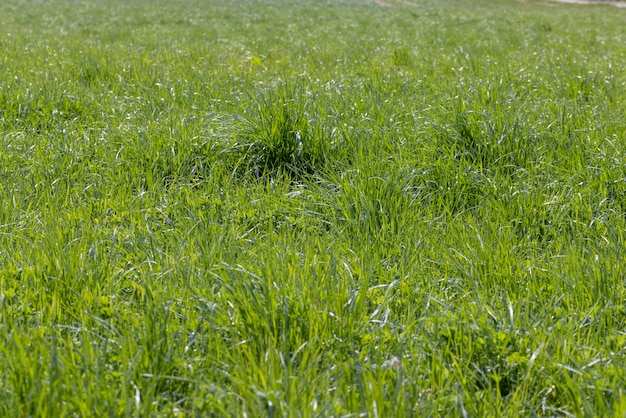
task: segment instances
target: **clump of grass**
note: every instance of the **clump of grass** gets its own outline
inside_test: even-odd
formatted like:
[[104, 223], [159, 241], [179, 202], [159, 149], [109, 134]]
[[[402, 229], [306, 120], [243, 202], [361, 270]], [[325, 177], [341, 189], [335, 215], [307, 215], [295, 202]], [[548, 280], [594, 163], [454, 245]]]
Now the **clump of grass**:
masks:
[[536, 134], [528, 130], [522, 119], [525, 115], [515, 115], [497, 105], [488, 105], [486, 109], [481, 106], [469, 105], [459, 98], [461, 102], [458, 108], [452, 111], [452, 120], [444, 125], [438, 134], [439, 146], [458, 161], [465, 162], [480, 170], [496, 171], [506, 175], [512, 175], [521, 170], [527, 170], [531, 165], [536, 164], [535, 155], [537, 148]]
[[285, 174], [297, 180], [313, 173], [324, 165], [328, 146], [325, 142], [326, 138], [320, 135], [320, 131], [315, 129], [310, 118], [308, 98], [302, 86], [294, 86], [281, 83], [277, 86], [273, 86], [252, 95], [252, 105], [246, 112], [238, 141], [232, 148], [236, 153], [236, 164], [235, 171], [245, 175], [250, 174], [255, 177], [274, 176], [278, 174]]
[[410, 51], [402, 47], [394, 49], [391, 58], [391, 62], [394, 66], [401, 67], [411, 67], [414, 63], [414, 59]]

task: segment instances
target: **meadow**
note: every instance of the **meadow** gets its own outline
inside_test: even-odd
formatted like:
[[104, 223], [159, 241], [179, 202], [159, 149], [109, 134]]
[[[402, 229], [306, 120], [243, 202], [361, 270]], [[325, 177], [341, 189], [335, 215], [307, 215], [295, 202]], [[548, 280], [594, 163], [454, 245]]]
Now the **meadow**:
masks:
[[0, 416], [249, 416], [337, 417], [484, 416], [624, 416], [626, 412], [626, 119], [626, 10], [606, 5], [583, 6], [539, 0], [132, 0], [22, 0], [0, 3]]

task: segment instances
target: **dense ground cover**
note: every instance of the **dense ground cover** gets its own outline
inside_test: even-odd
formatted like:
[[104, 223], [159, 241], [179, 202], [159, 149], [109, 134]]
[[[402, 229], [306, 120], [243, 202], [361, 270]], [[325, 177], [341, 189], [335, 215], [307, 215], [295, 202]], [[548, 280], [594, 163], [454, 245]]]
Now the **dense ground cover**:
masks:
[[626, 211], [626, 73], [626, 12], [609, 6], [592, 7], [497, 0], [350, 0], [148, 1], [25, 0], [0, 4], [0, 416], [286, 415], [291, 416], [530, 415], [623, 416], [626, 411], [625, 215]]

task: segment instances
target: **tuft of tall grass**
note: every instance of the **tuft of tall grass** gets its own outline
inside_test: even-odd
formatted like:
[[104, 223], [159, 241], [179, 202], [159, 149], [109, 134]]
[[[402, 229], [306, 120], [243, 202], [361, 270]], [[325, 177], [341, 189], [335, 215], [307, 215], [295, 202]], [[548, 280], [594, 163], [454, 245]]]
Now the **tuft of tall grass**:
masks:
[[251, 96], [251, 106], [245, 109], [240, 129], [236, 134], [237, 139], [230, 149], [235, 166], [233, 170], [245, 175], [252, 174], [255, 178], [284, 174], [298, 180], [314, 173], [325, 165], [333, 150], [323, 130], [316, 126], [314, 108], [310, 105], [311, 93], [307, 93], [302, 83], [295, 84], [279, 82], [277, 86], [270, 86]]

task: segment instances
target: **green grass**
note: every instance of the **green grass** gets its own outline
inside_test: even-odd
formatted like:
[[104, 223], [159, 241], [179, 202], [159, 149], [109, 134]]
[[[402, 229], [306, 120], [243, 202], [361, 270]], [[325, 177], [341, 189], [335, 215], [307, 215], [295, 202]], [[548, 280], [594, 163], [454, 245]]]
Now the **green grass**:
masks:
[[626, 412], [626, 138], [625, 11], [609, 6], [585, 6], [501, 0], [387, 0], [390, 8], [369, 0], [171, 1], [24, 0], [0, 4], [0, 410], [1, 416], [623, 416]]

